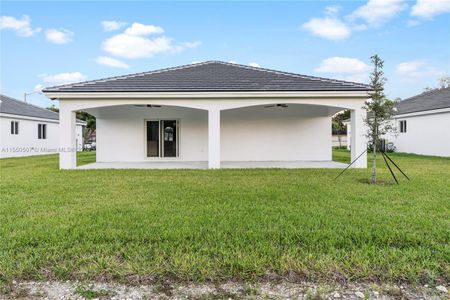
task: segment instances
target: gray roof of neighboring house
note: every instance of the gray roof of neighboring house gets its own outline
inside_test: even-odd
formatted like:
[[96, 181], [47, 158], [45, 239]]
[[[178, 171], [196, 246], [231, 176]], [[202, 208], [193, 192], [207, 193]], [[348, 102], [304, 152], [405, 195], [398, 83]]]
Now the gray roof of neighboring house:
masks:
[[209, 92], [230, 92], [277, 91], [370, 91], [370, 86], [364, 84], [309, 76], [236, 64], [217, 61], [206, 62], [193, 64], [153, 71], [122, 76], [45, 88], [42, 92]]
[[450, 108], [450, 87], [447, 88], [437, 89], [420, 94], [401, 101], [396, 104], [397, 111], [396, 115], [418, 112], [439, 109], [446, 108]]
[[[28, 103], [0, 94], [0, 113], [32, 117], [55, 120], [59, 120], [59, 114], [50, 110]], [[85, 121], [77, 119], [77, 122], [81, 122], [84, 123]]]
[[1, 99], [0, 108], [0, 112], [9, 114], [26, 116], [57, 120], [59, 120], [59, 114], [57, 113], [41, 107], [28, 103], [3, 95], [0, 95], [0, 101]]

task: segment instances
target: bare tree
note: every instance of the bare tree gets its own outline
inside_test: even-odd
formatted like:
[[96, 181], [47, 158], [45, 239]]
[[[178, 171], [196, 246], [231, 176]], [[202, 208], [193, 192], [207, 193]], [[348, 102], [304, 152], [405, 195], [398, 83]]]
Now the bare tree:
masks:
[[450, 87], [450, 76], [446, 75], [442, 75], [438, 80], [438, 87], [429, 87], [429, 86], [424, 88], [425, 93], [426, 92]]
[[377, 183], [376, 164], [377, 149], [379, 148], [380, 135], [381, 136], [394, 130], [391, 122], [391, 118], [393, 113], [394, 102], [387, 99], [384, 90], [384, 85], [386, 81], [383, 70], [384, 61], [377, 55], [373, 55], [371, 59], [374, 68], [370, 76], [372, 92], [370, 94], [370, 99], [365, 103], [365, 107], [368, 113], [368, 117], [365, 118], [365, 122], [368, 128], [368, 132], [367, 135], [372, 146], [373, 155], [372, 160], [372, 170], [371, 183]]
[[446, 75], [444, 76], [442, 76], [439, 80], [439, 87], [440, 89], [445, 88], [449, 88], [450, 86], [450, 76]]

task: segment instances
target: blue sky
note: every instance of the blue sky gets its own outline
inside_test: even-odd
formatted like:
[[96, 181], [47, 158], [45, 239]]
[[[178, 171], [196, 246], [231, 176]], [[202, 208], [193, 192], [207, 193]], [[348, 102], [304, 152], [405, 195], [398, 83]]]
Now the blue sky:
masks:
[[[405, 98], [421, 92], [428, 86], [436, 86], [438, 78], [450, 73], [450, 0], [371, 0], [365, 1], [235, 2], [46, 2], [2, 1], [0, 11], [1, 52], [0, 57], [1, 69], [0, 88], [2, 94], [21, 99], [25, 91], [30, 92], [41, 87], [145, 71], [208, 60], [223, 60], [310, 75], [366, 82], [370, 71], [370, 56], [377, 53], [385, 60], [385, 71], [388, 82], [386, 88], [388, 96]], [[47, 107], [54, 103], [38, 93], [28, 96], [29, 102]]]

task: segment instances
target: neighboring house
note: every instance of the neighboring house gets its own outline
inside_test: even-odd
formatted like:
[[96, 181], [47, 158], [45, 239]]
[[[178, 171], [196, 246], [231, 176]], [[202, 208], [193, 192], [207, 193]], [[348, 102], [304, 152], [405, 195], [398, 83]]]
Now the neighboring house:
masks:
[[396, 134], [387, 135], [387, 140], [394, 143], [397, 152], [401, 152], [439, 156], [450, 157], [450, 88], [443, 88], [426, 92], [410, 98], [400, 101], [396, 106], [397, 110], [393, 119], [396, 130]]
[[[160, 70], [47, 88], [42, 92], [50, 98], [60, 100], [61, 132], [62, 136], [60, 148], [73, 148], [76, 142], [75, 111], [82, 110], [96, 117], [97, 159], [98, 163], [163, 162], [167, 163], [192, 162], [207, 162], [208, 168], [221, 168], [221, 163], [234, 162], [269, 162], [332, 161], [331, 132], [331, 118], [335, 113], [344, 109], [351, 109], [352, 137], [352, 159], [366, 150], [363, 119], [366, 113], [363, 106], [368, 96], [369, 86], [362, 84], [302, 75], [217, 61], [205, 62]], [[60, 169], [76, 169], [76, 152], [60, 152]], [[355, 167], [365, 168], [367, 164], [365, 156], [356, 162]]]
[[346, 127], [346, 147], [349, 151], [351, 148], [351, 120], [349, 119], [345, 119], [347, 120], [343, 120], [343, 123]]
[[332, 146], [335, 147], [346, 147], [347, 149], [351, 149], [348, 146], [347, 138], [347, 134], [333, 134], [332, 137]]
[[[0, 158], [9, 157], [25, 156], [54, 153], [58, 151], [59, 143], [59, 117], [58, 113], [21, 101], [8, 97], [4, 95], [0, 95]], [[77, 120], [74, 130], [75, 136], [75, 144], [78, 149], [82, 148], [82, 128], [85, 124], [85, 121]]]

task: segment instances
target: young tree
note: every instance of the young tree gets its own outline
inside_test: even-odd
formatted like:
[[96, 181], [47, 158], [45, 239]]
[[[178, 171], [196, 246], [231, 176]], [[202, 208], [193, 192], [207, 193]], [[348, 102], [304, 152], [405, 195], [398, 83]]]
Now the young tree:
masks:
[[372, 170], [371, 183], [377, 183], [376, 162], [377, 151], [380, 145], [380, 137], [394, 130], [391, 120], [395, 103], [387, 99], [384, 93], [384, 86], [386, 79], [384, 76], [383, 67], [384, 61], [377, 55], [375, 55], [370, 58], [374, 68], [370, 76], [370, 80], [372, 91], [370, 94], [370, 98], [365, 104], [368, 115], [365, 119], [365, 122], [368, 128], [368, 132], [367, 135], [372, 146], [373, 155], [372, 160]]

